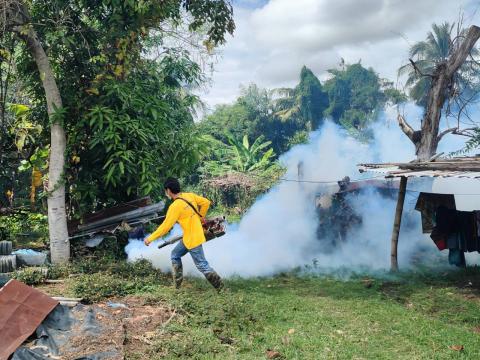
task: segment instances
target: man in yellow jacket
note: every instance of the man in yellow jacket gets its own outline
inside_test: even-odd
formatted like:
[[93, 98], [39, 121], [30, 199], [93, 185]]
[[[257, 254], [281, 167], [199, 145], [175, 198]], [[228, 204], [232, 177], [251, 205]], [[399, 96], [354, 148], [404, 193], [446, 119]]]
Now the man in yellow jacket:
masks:
[[202, 245], [206, 241], [202, 225], [209, 208], [210, 204], [209, 200], [193, 193], [182, 193], [180, 190], [180, 185], [178, 180], [174, 178], [168, 178], [164, 185], [166, 196], [174, 201], [169, 207], [164, 221], [153, 233], [144, 240], [145, 245], [149, 245], [154, 240], [165, 235], [169, 232], [177, 221], [183, 230], [183, 240], [178, 242], [171, 254], [172, 270], [175, 286], [179, 288], [183, 280], [183, 268], [181, 258], [189, 252], [195, 264], [199, 271], [203, 273], [206, 278], [211, 284], [215, 288], [219, 290], [223, 287], [223, 283], [220, 277], [210, 266], [205, 258]]

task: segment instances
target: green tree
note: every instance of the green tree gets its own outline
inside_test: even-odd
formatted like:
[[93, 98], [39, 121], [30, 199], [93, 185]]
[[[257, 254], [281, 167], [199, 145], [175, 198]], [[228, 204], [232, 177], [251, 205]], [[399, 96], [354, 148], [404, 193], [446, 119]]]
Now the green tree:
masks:
[[295, 117], [299, 125], [310, 131], [315, 129], [322, 123], [325, 111], [328, 106], [328, 97], [326, 92], [324, 91], [320, 82], [310, 69], [303, 65], [301, 71], [299, 84], [293, 89], [279, 89], [279, 93], [285, 95], [277, 100], [276, 106], [277, 110], [276, 114], [284, 121]]
[[330, 102], [330, 106], [326, 111], [326, 115], [332, 116], [334, 121], [340, 123], [347, 128], [354, 128], [360, 130], [365, 128], [369, 120], [373, 119], [372, 115], [382, 102], [383, 96], [380, 87], [380, 80], [377, 74], [371, 69], [366, 69], [359, 63], [355, 64], [347, 65], [345, 70], [328, 70], [334, 76], [325, 83], [325, 87], [328, 91]]
[[256, 138], [261, 135], [261, 129], [260, 124], [265, 121], [272, 114], [272, 101], [270, 93], [268, 90], [260, 88], [255, 84], [251, 84], [240, 88], [240, 95], [236, 101], [232, 104], [217, 106], [215, 110], [212, 114], [206, 116], [199, 124], [199, 128], [202, 133], [210, 135], [224, 142], [228, 142], [228, 134], [232, 134], [235, 138], [240, 138], [246, 135], [250, 138]]
[[333, 76], [325, 82], [324, 87], [328, 93], [329, 99], [329, 106], [325, 112], [325, 116], [331, 116], [334, 121], [358, 136], [362, 137], [366, 134], [362, 134], [376, 118], [376, 114], [377, 110], [384, 106], [386, 102], [396, 103], [405, 101], [405, 96], [400, 92], [393, 88], [393, 83], [379, 77], [372, 68], [366, 69], [359, 63], [355, 64], [347, 64], [341, 69], [334, 69], [328, 70]]
[[[100, 202], [107, 205], [115, 202], [149, 194], [159, 197], [163, 194], [162, 180], [170, 174], [181, 176], [194, 168], [202, 153], [201, 144], [197, 139], [192, 114], [192, 108], [198, 101], [194, 96], [186, 94], [176, 82], [168, 81], [171, 85], [167, 85], [166, 77], [172, 78], [170, 59], [167, 66], [158, 67], [156, 63], [148, 61], [144, 66], [135, 68], [125, 80], [107, 82], [103, 84], [93, 106], [76, 128], [69, 140], [73, 157], [81, 161], [71, 163], [69, 172], [73, 185], [71, 192], [77, 208], [89, 208], [89, 204]], [[193, 70], [189, 67], [182, 69], [190, 76], [192, 71], [198, 71], [198, 66], [192, 62]], [[174, 76], [181, 76], [181, 69], [176, 68]]]
[[[18, 62], [19, 72], [26, 81], [27, 90], [36, 100], [36, 112], [43, 115], [44, 122], [51, 128], [51, 149], [49, 165], [49, 227], [53, 262], [64, 261], [69, 258], [65, 208], [65, 156], [67, 132], [76, 129], [76, 124], [88, 113], [91, 100], [85, 97], [98, 95], [104, 84], [115, 79], [124, 81], [142, 58], [145, 41], [150, 32], [162, 33], [162, 25], [167, 22], [177, 24], [183, 22], [185, 12], [189, 14], [189, 28], [192, 32], [201, 30], [206, 33], [205, 46], [211, 47], [224, 42], [226, 32], [233, 33], [234, 25], [231, 4], [227, 1], [210, 0], [130, 1], [77, 1], [63, 0], [26, 2], [18, 0], [8, 0], [0, 3], [0, 28], [5, 32], [16, 34], [23, 47], [23, 55]], [[39, 76], [33, 77], [35, 67]]]
[[[281, 154], [300, 141], [305, 138], [304, 133], [318, 127], [323, 119], [323, 112], [328, 104], [327, 94], [323, 91], [321, 83], [311, 70], [303, 66], [300, 76], [299, 84], [294, 89], [279, 89], [271, 91], [259, 88], [255, 83], [241, 89], [241, 94], [234, 104], [218, 106], [215, 111], [200, 122], [199, 127], [204, 134], [208, 134], [222, 141], [226, 142], [228, 138], [227, 133], [233, 134], [238, 139], [245, 135], [249, 138], [257, 138], [262, 135], [270, 142], [275, 153]], [[302, 135], [296, 136], [299, 131]]]

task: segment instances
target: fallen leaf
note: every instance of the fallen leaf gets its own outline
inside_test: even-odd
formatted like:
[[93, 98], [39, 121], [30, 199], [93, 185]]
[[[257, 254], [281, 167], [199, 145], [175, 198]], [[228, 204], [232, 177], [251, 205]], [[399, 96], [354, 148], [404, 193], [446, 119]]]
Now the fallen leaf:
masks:
[[411, 308], [413, 308], [413, 304], [412, 303], [408, 303], [407, 302], [406, 307], [410, 309]]
[[288, 330], [288, 334], [294, 334], [295, 333], [295, 329], [292, 328]]
[[464, 350], [464, 346], [462, 345], [453, 345], [449, 346], [449, 349], [456, 351], [462, 351]]
[[282, 356], [278, 351], [272, 350], [268, 350], [267, 349], [266, 354], [267, 359], [278, 359], [282, 357]]
[[286, 336], [282, 337], [282, 344], [285, 345], [289, 345], [291, 341], [290, 337], [289, 336]]
[[344, 331], [340, 330], [336, 330], [335, 332], [340, 335], [343, 335], [344, 333]]
[[475, 327], [474, 330], [475, 333], [480, 333], [480, 327]]

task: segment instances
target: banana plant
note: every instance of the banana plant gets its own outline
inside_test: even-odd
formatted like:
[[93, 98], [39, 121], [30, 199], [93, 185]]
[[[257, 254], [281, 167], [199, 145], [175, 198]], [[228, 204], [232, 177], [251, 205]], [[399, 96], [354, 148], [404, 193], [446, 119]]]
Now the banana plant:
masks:
[[274, 154], [272, 147], [264, 152], [262, 151], [271, 145], [271, 141], [264, 141], [264, 135], [259, 136], [250, 146], [247, 134], [244, 136], [241, 142], [236, 139], [229, 133], [227, 137], [233, 155], [231, 159], [231, 164], [235, 170], [242, 172], [251, 172], [257, 170], [264, 170], [272, 165], [272, 158]]

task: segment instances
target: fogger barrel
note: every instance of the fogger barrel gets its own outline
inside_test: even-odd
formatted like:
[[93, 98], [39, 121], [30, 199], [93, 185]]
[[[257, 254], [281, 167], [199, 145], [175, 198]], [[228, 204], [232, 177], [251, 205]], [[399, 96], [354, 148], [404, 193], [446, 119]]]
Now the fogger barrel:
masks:
[[[225, 216], [220, 216], [208, 219], [202, 224], [204, 231], [205, 236], [207, 242], [215, 238], [223, 236], [226, 232], [225, 220]], [[182, 239], [182, 235], [173, 238], [165, 241], [158, 245], [159, 250], [160, 249], [168, 245], [173, 244]]]

